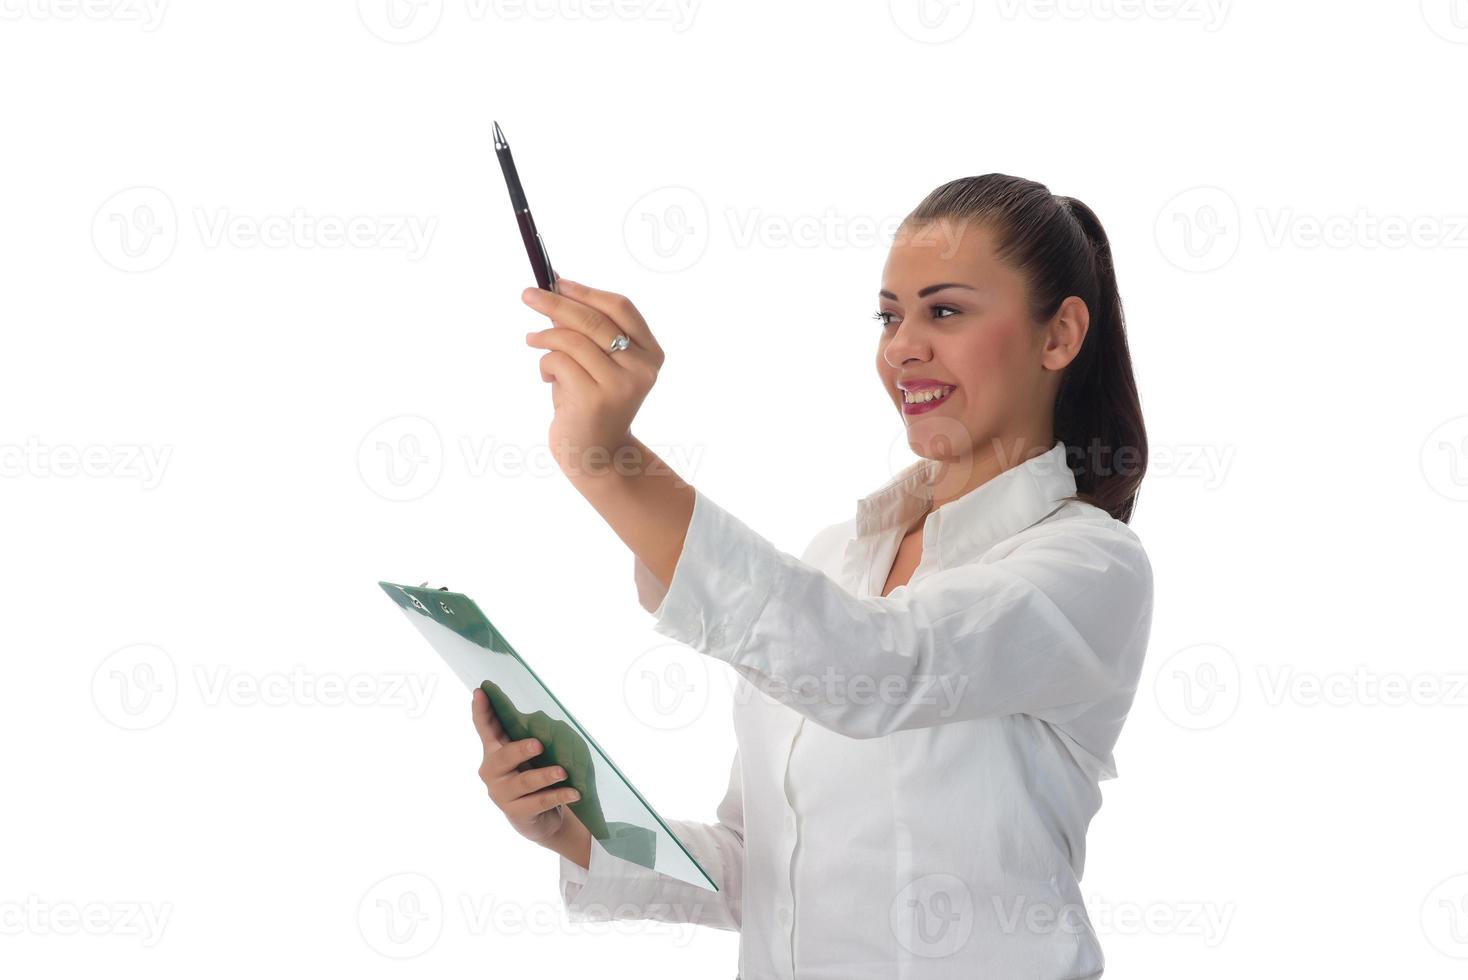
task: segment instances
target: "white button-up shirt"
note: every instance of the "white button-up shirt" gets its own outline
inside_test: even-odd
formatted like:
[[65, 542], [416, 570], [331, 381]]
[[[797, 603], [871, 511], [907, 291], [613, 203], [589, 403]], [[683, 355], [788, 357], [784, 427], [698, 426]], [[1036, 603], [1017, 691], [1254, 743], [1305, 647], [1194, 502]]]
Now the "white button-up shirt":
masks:
[[722, 890], [703, 890], [592, 848], [589, 870], [560, 857], [560, 891], [572, 922], [640, 917], [739, 930], [742, 980], [1077, 980], [1101, 976], [1103, 956], [1079, 892], [1088, 824], [1102, 802], [1098, 782], [1116, 776], [1112, 750], [1134, 697], [1150, 629], [1153, 575], [1143, 547], [1132, 528], [1089, 503], [1065, 499], [1077, 490], [1061, 441], [929, 513], [922, 530], [922, 557], [908, 583], [881, 597], [900, 542], [931, 504], [933, 461], [920, 459], [857, 504], [856, 516], [820, 530], [797, 561], [699, 493], [680, 557], [666, 591], [639, 560], [634, 566], [640, 601], [656, 618], [654, 630], [730, 665], [737, 674], [734, 715], [737, 743], [729, 784], [713, 823], [667, 821]]

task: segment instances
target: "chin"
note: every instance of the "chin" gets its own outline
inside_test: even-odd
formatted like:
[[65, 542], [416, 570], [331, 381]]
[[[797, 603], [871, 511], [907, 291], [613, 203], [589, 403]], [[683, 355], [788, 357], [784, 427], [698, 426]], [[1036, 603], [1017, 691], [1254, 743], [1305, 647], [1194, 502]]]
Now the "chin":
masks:
[[928, 459], [942, 459], [953, 458], [971, 449], [973, 445], [973, 430], [964, 420], [948, 416], [937, 416], [929, 414], [915, 417], [904, 416], [908, 446], [915, 455]]

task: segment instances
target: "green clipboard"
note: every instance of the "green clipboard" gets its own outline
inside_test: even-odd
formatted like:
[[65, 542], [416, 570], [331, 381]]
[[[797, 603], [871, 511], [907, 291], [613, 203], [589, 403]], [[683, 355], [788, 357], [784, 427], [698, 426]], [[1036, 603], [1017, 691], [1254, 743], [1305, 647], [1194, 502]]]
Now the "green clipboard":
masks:
[[481, 687], [489, 697], [492, 708], [511, 739], [538, 738], [544, 751], [530, 760], [530, 766], [560, 765], [568, 777], [554, 785], [574, 787], [582, 797], [568, 805], [604, 850], [620, 858], [693, 885], [717, 892], [717, 885], [657, 813], [469, 597], [461, 593], [380, 582], [380, 586], [469, 688]]

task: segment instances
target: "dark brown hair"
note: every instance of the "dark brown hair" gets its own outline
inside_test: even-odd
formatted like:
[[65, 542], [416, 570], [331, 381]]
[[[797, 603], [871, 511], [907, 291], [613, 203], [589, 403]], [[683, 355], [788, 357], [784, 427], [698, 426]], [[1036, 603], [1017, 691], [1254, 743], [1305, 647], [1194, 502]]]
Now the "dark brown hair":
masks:
[[965, 228], [972, 220], [991, 230], [996, 239], [997, 256], [1015, 268], [1025, 281], [1031, 318], [1038, 324], [1052, 319], [1064, 299], [1073, 295], [1083, 300], [1090, 314], [1089, 329], [1079, 352], [1063, 373], [1054, 410], [1055, 437], [1065, 442], [1067, 462], [1076, 478], [1078, 498], [1101, 508], [1123, 523], [1130, 520], [1147, 463], [1147, 439], [1129, 351], [1109, 240], [1095, 212], [1076, 198], [1054, 195], [1041, 183], [1004, 174], [993, 173], [950, 181], [931, 191], [901, 223], [905, 228], [947, 218]]

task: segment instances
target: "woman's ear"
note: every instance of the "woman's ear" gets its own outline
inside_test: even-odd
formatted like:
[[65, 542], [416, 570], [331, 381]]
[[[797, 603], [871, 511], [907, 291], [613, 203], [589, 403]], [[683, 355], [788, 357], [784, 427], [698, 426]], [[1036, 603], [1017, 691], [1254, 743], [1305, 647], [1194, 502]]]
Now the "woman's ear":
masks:
[[1080, 351], [1089, 327], [1089, 311], [1084, 301], [1076, 296], [1069, 296], [1062, 303], [1047, 327], [1042, 352], [1042, 365], [1048, 369], [1058, 371], [1070, 364]]

